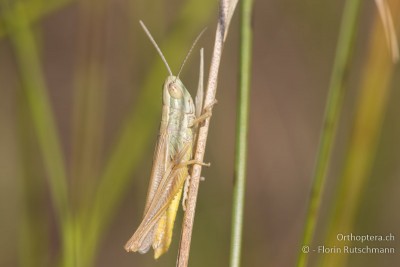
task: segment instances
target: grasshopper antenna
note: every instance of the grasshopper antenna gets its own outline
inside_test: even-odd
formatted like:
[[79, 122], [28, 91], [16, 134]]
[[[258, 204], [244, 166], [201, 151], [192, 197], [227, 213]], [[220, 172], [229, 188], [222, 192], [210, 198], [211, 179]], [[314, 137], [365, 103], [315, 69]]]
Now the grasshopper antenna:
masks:
[[149, 31], [145, 25], [140, 19], [139, 22], [152, 43], [158, 52], [162, 59], [171, 77], [172, 76], [173, 76], [172, 72], [161, 50], [157, 44]]
[[180, 67], [179, 71], [177, 75], [177, 78], [179, 78], [179, 76], [183, 68], [183, 66], [184, 66], [192, 51], [198, 41], [204, 32], [205, 32], [206, 28], [204, 28], [196, 38], [191, 47], [185, 58]]

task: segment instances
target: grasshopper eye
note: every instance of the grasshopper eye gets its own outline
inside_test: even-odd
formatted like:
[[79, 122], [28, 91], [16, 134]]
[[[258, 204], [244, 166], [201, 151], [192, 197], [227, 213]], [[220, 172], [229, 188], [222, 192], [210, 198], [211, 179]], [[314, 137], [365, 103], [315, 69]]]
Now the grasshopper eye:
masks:
[[182, 90], [180, 90], [176, 84], [176, 83], [173, 82], [168, 85], [168, 89], [169, 93], [173, 98], [178, 99], [182, 98], [183, 94], [182, 95]]

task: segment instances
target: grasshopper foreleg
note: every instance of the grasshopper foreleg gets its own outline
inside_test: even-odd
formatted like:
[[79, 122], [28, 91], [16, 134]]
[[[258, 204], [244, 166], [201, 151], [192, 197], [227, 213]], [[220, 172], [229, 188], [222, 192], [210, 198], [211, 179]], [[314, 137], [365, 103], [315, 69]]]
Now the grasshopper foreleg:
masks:
[[194, 160], [190, 160], [183, 162], [181, 162], [175, 165], [173, 169], [175, 170], [181, 168], [185, 167], [189, 165], [193, 165], [196, 164], [204, 166], [210, 167], [211, 164], [210, 163], [206, 163], [198, 161], [193, 159]]
[[212, 116], [212, 110], [213, 106], [217, 103], [217, 100], [215, 98], [212, 103], [206, 107], [204, 109], [205, 112], [193, 120], [189, 125], [189, 127], [193, 127], [198, 125], [198, 124], [202, 122], [208, 118]]

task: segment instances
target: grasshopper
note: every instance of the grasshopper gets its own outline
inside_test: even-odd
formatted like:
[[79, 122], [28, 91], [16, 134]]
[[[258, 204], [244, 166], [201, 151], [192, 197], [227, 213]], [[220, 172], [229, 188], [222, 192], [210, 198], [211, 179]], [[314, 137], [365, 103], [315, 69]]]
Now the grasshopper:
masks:
[[[205, 112], [201, 115], [203, 99], [203, 48], [201, 52], [199, 83], [195, 106], [191, 96], [180, 79], [179, 75], [193, 48], [204, 30], [197, 37], [182, 64], [177, 76], [174, 76], [164, 56], [148, 30], [142, 21], [139, 22], [164, 62], [169, 74], [163, 85], [163, 103], [161, 123], [154, 155], [147, 198], [142, 221], [137, 230], [125, 245], [125, 250], [135, 252], [146, 253], [152, 245], [154, 252], [154, 259], [158, 258], [167, 251], [171, 243], [173, 228], [182, 192], [187, 190], [190, 178], [188, 168], [192, 164], [210, 165], [192, 160], [192, 152], [198, 123], [211, 115], [211, 108], [204, 108]], [[186, 192], [184, 192], [183, 207], [185, 209]]]

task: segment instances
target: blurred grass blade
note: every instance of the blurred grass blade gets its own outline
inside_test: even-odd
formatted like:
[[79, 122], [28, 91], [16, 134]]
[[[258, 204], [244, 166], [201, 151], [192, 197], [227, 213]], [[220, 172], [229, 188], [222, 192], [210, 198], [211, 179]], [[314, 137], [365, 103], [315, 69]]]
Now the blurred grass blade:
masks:
[[[347, 76], [349, 71], [350, 64], [353, 57], [353, 50], [357, 28], [359, 12], [362, 0], [347, 0], [345, 4], [336, 51], [334, 64], [332, 73], [324, 119], [314, 173], [311, 194], [308, 207], [301, 246], [307, 246], [311, 245], [314, 235], [323, 193], [323, 189], [328, 172], [331, 155], [338, 124], [343, 103], [343, 99], [346, 89]], [[303, 267], [307, 266], [308, 258], [309, 254], [303, 253], [300, 248], [297, 263], [297, 267]]]
[[86, 257], [83, 254], [82, 244], [84, 239], [81, 235], [84, 222], [80, 221], [80, 213], [88, 212], [90, 205], [93, 200], [95, 190], [100, 172], [104, 127], [105, 107], [106, 85], [106, 79], [107, 75], [105, 66], [106, 56], [108, 12], [106, 1], [101, 0], [99, 1], [79, 1], [79, 24], [77, 52], [75, 68], [75, 83], [73, 95], [72, 138], [71, 175], [71, 196], [72, 204], [76, 213], [74, 233], [75, 237], [75, 251], [79, 253], [78, 264], [81, 265], [80, 261]]
[[51, 189], [52, 198], [54, 201], [57, 214], [60, 221], [66, 218], [68, 213], [66, 174], [63, 157], [57, 131], [49, 98], [47, 94], [40, 61], [33, 34], [28, 23], [26, 14], [23, 6], [20, 2], [16, 2], [13, 11], [3, 6], [3, 11], [2, 15], [9, 30], [18, 65], [20, 71], [22, 86], [27, 98], [32, 120], [44, 160], [45, 167], [47, 171]]
[[79, 34], [75, 70], [75, 80], [72, 125], [72, 154], [71, 169], [72, 191], [75, 206], [85, 210], [88, 208], [87, 206], [93, 199], [94, 190], [100, 173], [100, 157], [102, 150], [104, 126], [106, 86], [106, 69], [105, 65], [106, 57], [106, 45], [107, 41], [106, 34], [108, 14], [107, 4], [102, 0], [98, 1], [83, 1], [79, 3]]
[[[365, 187], [367, 186], [370, 173], [374, 164], [374, 158], [379, 140], [381, 127], [383, 122], [390, 93], [391, 86], [390, 85], [394, 69], [392, 62], [391, 55], [387, 53], [384, 34], [378, 16], [376, 16], [374, 22], [369, 44], [365, 66], [363, 71], [360, 95], [357, 101], [352, 133], [345, 159], [341, 177], [340, 178], [338, 191], [334, 205], [326, 242], [326, 246], [341, 246], [350, 245], [349, 242], [343, 241], [339, 244], [336, 238], [337, 233], [352, 233], [357, 234], [357, 230], [353, 232], [353, 225], [358, 212], [362, 195]], [[333, 267], [340, 266], [346, 266], [347, 256], [346, 253], [331, 255], [323, 255], [321, 266]], [[400, 17], [400, 1], [391, 1], [391, 6], [396, 18]], [[380, 179], [380, 177], [373, 177], [372, 179]]]
[[[37, 267], [48, 266], [50, 258], [47, 252], [49, 249], [48, 217], [46, 209], [36, 209], [45, 205], [46, 201], [45, 179], [40, 166], [41, 162], [36, 155], [37, 145], [36, 138], [30, 134], [34, 131], [26, 97], [20, 93], [17, 100], [18, 112], [18, 123], [19, 159], [21, 167], [20, 174], [22, 181], [21, 185], [22, 199], [21, 218], [18, 223], [19, 230], [18, 250], [19, 267]], [[37, 244], [40, 239], [40, 245]]]
[[[131, 175], [133, 170], [137, 167], [141, 160], [141, 155], [144, 150], [149, 148], [150, 137], [154, 135], [160, 115], [161, 105], [161, 86], [166, 74], [165, 68], [161, 61], [155, 56], [156, 59], [151, 70], [144, 80], [142, 90], [131, 113], [127, 119], [121, 131], [105, 167], [101, 178], [99, 187], [96, 193], [93, 206], [88, 214], [82, 214], [82, 220], [87, 223], [86, 228], [88, 237], [85, 240], [85, 257], [84, 264], [90, 267], [93, 256], [98, 245], [101, 233], [109, 222], [115, 208], [122, 199], [129, 187], [132, 180]], [[164, 54], [168, 57], [169, 63], [173, 69], [178, 67], [182, 59], [181, 51], [186, 51], [190, 45], [194, 38], [193, 34], [203, 27], [206, 21], [212, 13], [208, 11], [215, 9], [216, 2], [210, 0], [201, 2], [193, 0], [187, 2], [180, 12], [180, 16], [176, 23], [175, 31], [172, 32], [161, 45]]]
[[250, 91], [251, 70], [252, 44], [252, 32], [251, 23], [253, 0], [244, 0], [241, 2], [240, 37], [240, 61], [239, 92], [236, 135], [235, 174], [233, 192], [233, 199], [232, 222], [231, 238], [230, 267], [239, 267], [241, 260], [242, 234], [244, 214], [246, 179], [248, 140], [247, 139], [248, 134]]
[[20, 75], [23, 91], [26, 96], [31, 119], [35, 130], [47, 175], [50, 187], [51, 198], [54, 203], [57, 219], [61, 229], [64, 254], [67, 254], [66, 259], [73, 261], [72, 253], [73, 247], [72, 241], [65, 229], [70, 228], [66, 225], [70, 222], [70, 213], [68, 205], [68, 193], [64, 160], [49, 98], [47, 94], [42, 68], [33, 34], [28, 21], [28, 15], [23, 4], [19, 1], [15, 1], [14, 5], [10, 6], [3, 2], [1, 2], [2, 11], [1, 16], [9, 34], [12, 42]]
[[[28, 15], [26, 19], [27, 19], [29, 23], [35, 22], [39, 20], [45, 16], [66, 6], [70, 3], [75, 1], [77, 0], [48, 0], [38, 4], [37, 1], [27, 1], [24, 3], [26, 11], [27, 16]], [[0, 24], [0, 38], [4, 37], [7, 33], [7, 31], [5, 27], [4, 26]]]

